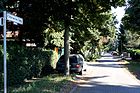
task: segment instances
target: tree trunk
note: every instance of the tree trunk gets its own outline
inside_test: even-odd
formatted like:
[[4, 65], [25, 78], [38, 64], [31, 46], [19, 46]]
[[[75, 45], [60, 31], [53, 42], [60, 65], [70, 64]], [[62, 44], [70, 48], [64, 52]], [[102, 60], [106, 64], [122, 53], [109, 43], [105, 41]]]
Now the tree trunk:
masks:
[[68, 26], [66, 22], [65, 26], [64, 39], [64, 55], [65, 69], [65, 75], [69, 75], [70, 73], [69, 69], [70, 71], [69, 66], [69, 24]]

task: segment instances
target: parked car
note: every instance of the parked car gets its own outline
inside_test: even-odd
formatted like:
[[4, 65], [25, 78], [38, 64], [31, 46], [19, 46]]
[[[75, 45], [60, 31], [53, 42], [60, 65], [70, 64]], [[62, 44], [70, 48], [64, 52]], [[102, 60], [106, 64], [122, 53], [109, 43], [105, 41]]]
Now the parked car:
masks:
[[[86, 71], [87, 67], [86, 69], [87, 64], [85, 63], [84, 58], [81, 54], [70, 54], [69, 58], [70, 66], [70, 72], [75, 72], [80, 74], [81, 76], [82, 74], [83, 73], [81, 72]], [[61, 56], [57, 63], [56, 70], [59, 72], [64, 72], [65, 70], [64, 56], [65, 55]]]

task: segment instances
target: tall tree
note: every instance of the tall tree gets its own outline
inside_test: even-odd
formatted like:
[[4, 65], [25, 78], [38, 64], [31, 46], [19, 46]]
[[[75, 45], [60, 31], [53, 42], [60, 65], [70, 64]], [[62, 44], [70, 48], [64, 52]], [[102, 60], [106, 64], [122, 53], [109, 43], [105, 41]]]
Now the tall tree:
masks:
[[128, 4], [126, 10], [125, 15], [122, 20], [122, 22], [124, 26], [125, 29], [131, 31], [136, 31], [140, 32], [139, 28], [140, 30], [140, 13], [139, 15], [140, 7], [139, 9], [140, 4], [139, 0], [128, 0]]
[[118, 49], [120, 54], [125, 51], [126, 51], [126, 46], [125, 48], [126, 44], [126, 30], [125, 32], [124, 27], [121, 23], [119, 30], [120, 32], [118, 36], [119, 38], [118, 37], [119, 43]]
[[126, 39], [127, 43], [126, 41], [126, 47], [129, 48], [139, 48], [140, 50], [140, 37], [139, 39], [140, 35], [139, 33], [127, 30], [126, 35]]
[[[51, 24], [51, 27], [56, 28], [56, 27], [55, 23], [58, 22], [63, 23], [63, 26], [59, 28], [61, 29], [64, 28], [64, 29], [60, 31], [64, 31], [65, 28], [64, 42], [65, 52], [66, 50], [65, 54], [67, 54], [67, 57], [66, 55], [65, 60], [68, 60], [69, 45], [66, 44], [69, 43], [68, 37], [69, 31], [73, 33], [74, 32], [76, 31], [82, 34], [82, 37], [83, 39], [85, 35], [86, 36], [85, 40], [88, 41], [97, 42], [98, 40], [98, 34], [102, 33], [105, 35], [109, 34], [108, 33], [108, 27], [106, 24], [106, 19], [110, 19], [107, 17], [111, 17], [107, 14], [105, 14], [111, 10], [111, 6], [113, 6], [115, 7], [124, 5], [125, 0], [77, 0], [39, 0], [9, 0], [6, 4], [6, 6], [9, 6], [9, 10], [12, 11], [16, 11], [24, 20], [24, 26], [23, 24], [20, 34], [21, 41], [24, 38], [31, 39], [29, 40], [33, 40], [36, 42], [37, 46], [43, 47], [44, 45], [44, 37], [43, 30], [44, 32], [44, 27], [48, 29]], [[82, 40], [79, 40], [82, 38], [77, 39], [76, 39], [73, 37], [75, 41], [81, 44]], [[97, 32], [97, 36], [95, 35]], [[90, 38], [91, 36], [92, 38], [92, 39]], [[107, 26], [107, 30], [106, 28]], [[88, 36], [89, 34], [89, 38]]]
[[124, 29], [127, 30], [126, 36], [128, 37], [126, 37], [127, 41], [127, 47], [133, 47], [135, 48], [139, 46], [140, 45], [139, 42], [140, 29], [139, 31], [140, 27], [140, 13], [139, 15], [140, 10], [139, 5], [140, 7], [140, 1], [138, 0], [128, 0], [128, 4], [125, 12], [125, 16], [123, 17], [122, 22], [124, 26]]

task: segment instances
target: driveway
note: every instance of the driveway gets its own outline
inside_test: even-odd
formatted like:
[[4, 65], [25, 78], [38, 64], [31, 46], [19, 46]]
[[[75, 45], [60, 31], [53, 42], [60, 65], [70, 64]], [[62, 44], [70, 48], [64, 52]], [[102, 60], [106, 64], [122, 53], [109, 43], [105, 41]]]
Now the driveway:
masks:
[[[140, 81], [135, 78], [130, 72], [126, 70], [127, 69], [122, 67], [124, 66], [119, 65], [119, 62], [114, 61], [113, 57], [109, 54], [105, 54], [105, 56], [103, 56], [99, 62], [92, 63], [88, 64], [88, 69], [86, 74], [81, 77], [84, 81], [78, 84], [79, 85], [70, 92], [71, 93], [140, 93]], [[111, 61], [107, 61], [108, 58]]]

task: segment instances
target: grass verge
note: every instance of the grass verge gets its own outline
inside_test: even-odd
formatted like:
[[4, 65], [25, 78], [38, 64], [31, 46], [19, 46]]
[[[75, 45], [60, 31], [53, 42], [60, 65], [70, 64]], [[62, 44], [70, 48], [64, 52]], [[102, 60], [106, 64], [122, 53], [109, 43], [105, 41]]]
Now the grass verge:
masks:
[[140, 80], [140, 62], [134, 61], [128, 61], [127, 65], [126, 66], [131, 73], [136, 76], [136, 78]]
[[67, 76], [55, 74], [54, 74], [52, 75], [51, 75], [41, 78], [28, 81], [28, 83], [26, 82], [27, 83], [16, 88], [12, 87], [11, 86], [8, 90], [8, 93], [62, 93], [63, 90], [63, 93], [68, 93], [68, 91], [70, 91], [74, 84], [73, 84], [71, 76]]

